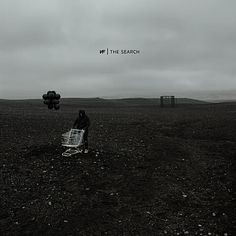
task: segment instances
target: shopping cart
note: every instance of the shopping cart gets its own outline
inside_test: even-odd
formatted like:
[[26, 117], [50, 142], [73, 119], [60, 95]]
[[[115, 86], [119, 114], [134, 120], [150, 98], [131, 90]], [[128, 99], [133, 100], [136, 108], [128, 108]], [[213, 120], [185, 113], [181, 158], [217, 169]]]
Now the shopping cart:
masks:
[[83, 136], [85, 131], [84, 130], [76, 129], [71, 129], [70, 131], [63, 134], [62, 135], [62, 146], [69, 148], [64, 152], [63, 151], [62, 156], [68, 157], [82, 152], [83, 151], [79, 148], [82, 146], [83, 146]]

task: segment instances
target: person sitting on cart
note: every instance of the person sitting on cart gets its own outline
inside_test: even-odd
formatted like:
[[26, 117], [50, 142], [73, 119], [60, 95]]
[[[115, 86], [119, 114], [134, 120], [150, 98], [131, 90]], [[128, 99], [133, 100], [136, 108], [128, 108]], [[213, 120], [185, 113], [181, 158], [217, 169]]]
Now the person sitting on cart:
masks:
[[75, 121], [73, 127], [75, 129], [81, 129], [85, 131], [84, 134], [83, 138], [84, 140], [84, 153], [88, 153], [88, 129], [90, 125], [90, 120], [88, 116], [86, 115], [84, 110], [79, 110], [79, 115]]

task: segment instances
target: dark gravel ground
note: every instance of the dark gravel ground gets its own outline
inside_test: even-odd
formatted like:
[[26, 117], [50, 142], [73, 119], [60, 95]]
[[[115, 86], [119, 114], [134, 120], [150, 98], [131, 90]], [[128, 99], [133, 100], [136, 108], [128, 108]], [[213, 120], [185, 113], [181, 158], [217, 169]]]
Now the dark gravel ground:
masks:
[[[81, 100], [65, 100], [59, 111], [50, 111], [38, 101], [0, 101], [0, 235], [7, 235], [136, 235], [208, 235], [231, 236], [236, 235], [235, 181], [236, 133], [236, 103], [221, 104], [181, 105], [174, 109], [168, 108], [162, 109], [153, 103], [144, 104], [113, 101]], [[60, 146], [61, 134], [71, 128], [79, 108], [85, 108], [92, 122], [89, 135], [90, 143], [90, 154], [81, 154], [68, 158], [60, 156], [64, 149]]]

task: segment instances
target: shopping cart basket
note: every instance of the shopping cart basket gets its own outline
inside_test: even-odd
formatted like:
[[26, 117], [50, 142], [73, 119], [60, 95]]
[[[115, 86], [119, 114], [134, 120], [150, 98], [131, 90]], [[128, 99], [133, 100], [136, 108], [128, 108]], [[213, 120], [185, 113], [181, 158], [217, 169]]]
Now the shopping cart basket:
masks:
[[63, 134], [62, 135], [62, 146], [70, 148], [66, 150], [66, 151], [62, 153], [62, 156], [71, 156], [81, 152], [83, 151], [79, 149], [83, 144], [83, 140], [84, 130], [76, 129], [71, 129], [70, 131]]

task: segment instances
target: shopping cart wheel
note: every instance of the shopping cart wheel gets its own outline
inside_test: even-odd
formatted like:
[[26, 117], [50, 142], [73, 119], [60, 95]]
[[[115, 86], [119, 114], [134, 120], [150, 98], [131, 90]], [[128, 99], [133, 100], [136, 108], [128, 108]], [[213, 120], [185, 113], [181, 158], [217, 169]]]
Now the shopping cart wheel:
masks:
[[77, 154], [82, 152], [82, 150], [76, 149], [67, 149], [66, 151], [62, 153], [62, 156], [67, 157], [69, 157]]

